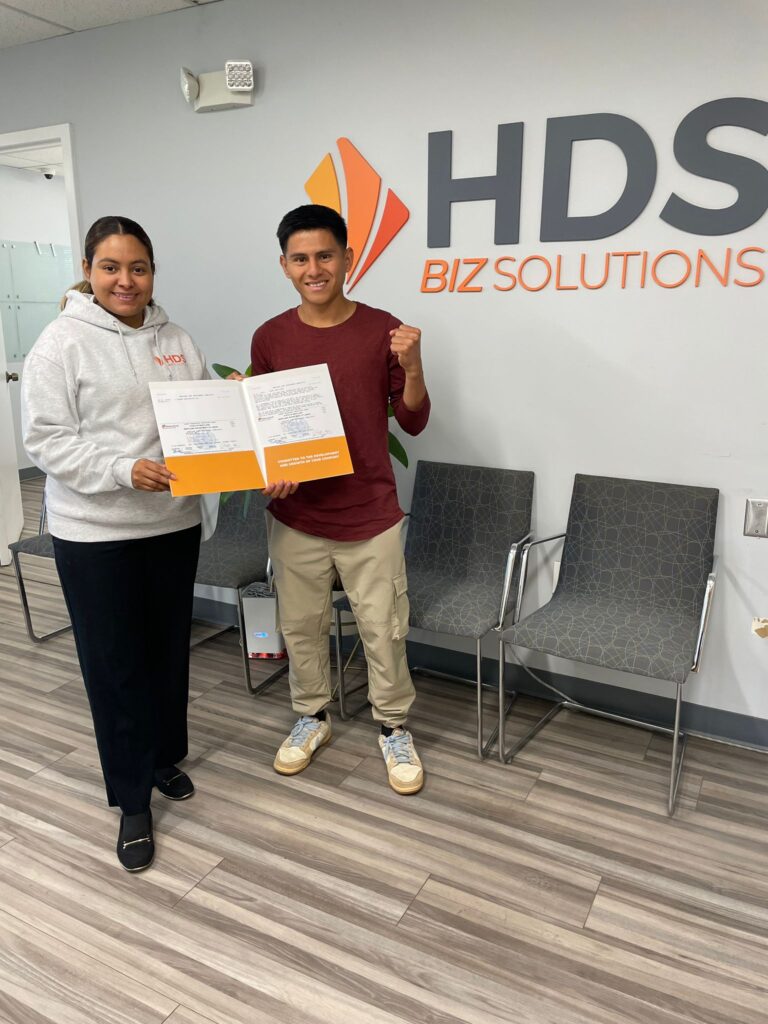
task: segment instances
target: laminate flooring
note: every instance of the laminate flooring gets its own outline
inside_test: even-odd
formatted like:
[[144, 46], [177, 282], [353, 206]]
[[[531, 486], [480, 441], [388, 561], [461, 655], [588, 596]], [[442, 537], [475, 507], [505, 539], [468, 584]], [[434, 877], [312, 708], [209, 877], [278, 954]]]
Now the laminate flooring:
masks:
[[[177, 805], [155, 799], [157, 858], [151, 869], [135, 877], [119, 869], [114, 852], [118, 816], [105, 805], [94, 739], [70, 633], [35, 647], [26, 638], [12, 571], [3, 567], [0, 580], [0, 1024], [499, 1024], [766, 1024], [768, 1014], [768, 758], [761, 753], [694, 739], [690, 743], [677, 816], [664, 813], [669, 741], [614, 723], [562, 713], [511, 766], [475, 759], [472, 691], [420, 677], [412, 725], [428, 774], [422, 794], [402, 799], [389, 790], [371, 717], [334, 725], [334, 738], [304, 774], [282, 778], [270, 767], [275, 749], [294, 721], [283, 680], [257, 700], [245, 695], [235, 632], [204, 643], [192, 652], [190, 770], [197, 788], [195, 798]], [[64, 620], [53, 566], [28, 562], [29, 590], [41, 629]], [[543, 705], [522, 699], [510, 721], [510, 733], [520, 732]], [[35, 530], [41, 481], [23, 483], [29, 531]]]

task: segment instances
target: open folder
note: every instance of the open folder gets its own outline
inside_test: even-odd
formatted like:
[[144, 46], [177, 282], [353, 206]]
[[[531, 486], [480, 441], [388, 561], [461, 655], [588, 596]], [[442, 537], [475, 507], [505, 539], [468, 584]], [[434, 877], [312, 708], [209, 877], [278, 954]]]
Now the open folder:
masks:
[[353, 473], [353, 468], [327, 363], [255, 376], [242, 381], [220, 380], [153, 382], [149, 385], [166, 465], [178, 478], [170, 483], [173, 496], [259, 488], [280, 480], [302, 482]]

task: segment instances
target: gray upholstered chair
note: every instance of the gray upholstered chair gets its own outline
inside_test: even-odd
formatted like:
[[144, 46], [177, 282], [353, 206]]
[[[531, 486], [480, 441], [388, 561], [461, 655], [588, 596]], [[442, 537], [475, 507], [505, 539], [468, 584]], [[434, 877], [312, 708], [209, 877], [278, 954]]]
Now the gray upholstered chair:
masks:
[[[502, 632], [499, 654], [499, 756], [507, 762], [563, 708], [581, 711], [671, 735], [673, 741], [667, 810], [673, 814], [685, 750], [686, 735], [681, 729], [682, 688], [689, 673], [698, 669], [716, 578], [713, 550], [719, 493], [717, 489], [592, 476], [576, 475], [566, 533], [526, 543], [521, 554], [520, 578], [513, 625]], [[535, 675], [535, 679], [558, 697], [557, 703], [509, 750], [505, 749], [503, 708], [505, 653], [506, 646], [520, 647], [583, 663], [668, 681], [676, 687], [674, 726], [670, 727], [586, 706]], [[518, 622], [530, 551], [534, 546], [564, 537], [559, 579], [550, 602]]]
[[256, 686], [252, 684], [243, 608], [243, 589], [252, 583], [267, 581], [269, 574], [269, 563], [265, 515], [267, 500], [259, 491], [233, 493], [223, 501], [220, 507], [216, 529], [211, 538], [201, 544], [195, 584], [234, 590], [236, 594], [237, 613], [246, 689], [252, 695], [258, 695], [289, 670], [287, 662], [283, 663], [266, 679]]
[[[481, 660], [481, 643], [486, 634], [503, 626], [514, 582], [517, 551], [530, 534], [534, 474], [530, 472], [425, 461], [418, 461], [405, 547], [411, 626], [438, 633], [470, 638], [475, 641], [476, 673], [473, 681], [430, 671], [426, 673], [476, 686], [478, 756], [485, 757], [496, 738], [496, 727], [488, 740], [484, 739]], [[345, 598], [335, 602], [336, 656], [341, 717], [351, 717], [346, 705], [341, 646], [341, 611], [350, 610]]]

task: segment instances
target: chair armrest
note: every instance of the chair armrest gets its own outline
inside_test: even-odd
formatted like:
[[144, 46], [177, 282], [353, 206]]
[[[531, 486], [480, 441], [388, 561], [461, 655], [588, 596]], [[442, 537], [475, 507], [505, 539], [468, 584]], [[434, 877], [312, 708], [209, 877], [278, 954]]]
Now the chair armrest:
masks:
[[521, 565], [517, 596], [515, 606], [513, 618], [513, 624], [517, 623], [519, 619], [527, 577], [529, 554], [532, 547], [562, 539], [566, 536], [565, 532], [555, 535], [527, 542], [523, 547], [521, 559]]
[[493, 628], [497, 631], [502, 629], [508, 612], [507, 608], [509, 601], [514, 570], [519, 549], [532, 538], [533, 534], [529, 532], [511, 545], [506, 560], [504, 575], [502, 595], [500, 604], [498, 624]]
[[708, 575], [706, 585], [694, 655], [691, 671], [698, 672], [700, 665], [701, 653], [710, 615], [717, 578], [718, 564], [718, 556], [714, 556], [712, 569]]

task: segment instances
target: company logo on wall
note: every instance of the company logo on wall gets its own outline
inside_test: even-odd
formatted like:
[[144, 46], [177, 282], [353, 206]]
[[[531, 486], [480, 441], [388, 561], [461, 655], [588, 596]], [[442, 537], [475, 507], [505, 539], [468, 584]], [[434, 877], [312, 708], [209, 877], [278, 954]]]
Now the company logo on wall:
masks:
[[[540, 251], [425, 260], [421, 283], [421, 292], [555, 291], [598, 290], [610, 282], [622, 289], [656, 287], [667, 289], [716, 283], [721, 286], [755, 287], [765, 281], [765, 246], [745, 244], [713, 251], [711, 247], [668, 248], [656, 253], [639, 244], [616, 251], [551, 253], [548, 243], [585, 243], [613, 236], [627, 229], [648, 206], [657, 183], [657, 157], [653, 140], [638, 123], [617, 113], [600, 113], [550, 118], [547, 126], [541, 194]], [[707, 102], [684, 116], [671, 143], [676, 162], [691, 175], [731, 185], [738, 198], [723, 208], [700, 207], [673, 193], [658, 214], [662, 221], [689, 236], [716, 236], [736, 233], [757, 224], [768, 208], [768, 169], [759, 161], [719, 148], [707, 138], [712, 130], [728, 125], [768, 136], [768, 102], [747, 97], [730, 97]], [[520, 241], [524, 123], [498, 124], [495, 174], [461, 179], [453, 175], [453, 132], [445, 131], [429, 133], [427, 245], [432, 250], [451, 246], [451, 212], [456, 203], [494, 201], [494, 245], [516, 247]], [[589, 216], [573, 216], [569, 209], [574, 144], [604, 139], [620, 149], [627, 167], [623, 192], [610, 208]]]
[[[381, 177], [347, 138], [341, 137], [337, 141], [345, 185], [348, 243], [354, 254], [353, 262], [347, 278], [348, 290], [352, 290], [390, 244], [409, 218], [409, 210], [392, 189], [388, 188], [375, 235], [368, 246], [380, 205]], [[328, 152], [305, 183], [305, 190], [312, 203], [328, 206], [343, 215], [338, 177], [332, 156]]]
[[[494, 205], [494, 254], [443, 259], [432, 256], [424, 261], [420, 287], [424, 294], [489, 292], [598, 291], [608, 285], [628, 289], [714, 286], [748, 288], [763, 284], [766, 278], [764, 245], [688, 246], [651, 251], [641, 243], [596, 253], [588, 243], [623, 233], [648, 208], [658, 182], [658, 163], [654, 141], [636, 121], [616, 113], [594, 113], [547, 119], [541, 199], [540, 251], [519, 252], [524, 128], [523, 122], [498, 124], [495, 173], [465, 178], [453, 177], [453, 131], [429, 132], [427, 179], [427, 248], [433, 250], [451, 247], [451, 217], [454, 204], [491, 201]], [[658, 213], [659, 219], [688, 237], [733, 235], [757, 224], [768, 208], [768, 170], [762, 162], [711, 144], [708, 133], [726, 125], [768, 136], [768, 102], [748, 97], [730, 97], [706, 102], [683, 117], [670, 144], [677, 164], [691, 175], [729, 185], [738, 196], [729, 206], [704, 208], [672, 192]], [[409, 219], [409, 210], [391, 188], [380, 205], [381, 177], [346, 137], [337, 140], [346, 198], [344, 214], [336, 165], [328, 152], [304, 184], [310, 201], [328, 206], [345, 215], [354, 261], [346, 282], [351, 291], [381, 255]], [[609, 208], [584, 217], [570, 213], [571, 179], [575, 144], [593, 140], [612, 143], [622, 152], [627, 168], [621, 196]], [[550, 243], [586, 243], [584, 251], [551, 252]], [[516, 249], [499, 253], [500, 246]]]

